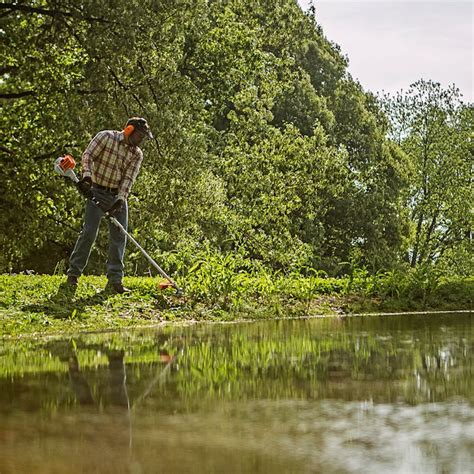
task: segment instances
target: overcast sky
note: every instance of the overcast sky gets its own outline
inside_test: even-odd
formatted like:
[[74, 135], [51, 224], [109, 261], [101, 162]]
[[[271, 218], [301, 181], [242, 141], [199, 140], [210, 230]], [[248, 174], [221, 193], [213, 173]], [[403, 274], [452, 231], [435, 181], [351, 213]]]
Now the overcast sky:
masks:
[[[474, 0], [315, 0], [316, 19], [322, 27], [326, 37], [340, 46], [343, 54], [349, 57], [349, 71], [362, 85], [365, 89], [375, 92], [384, 90], [393, 93], [401, 89], [407, 89], [409, 85], [419, 79], [430, 79], [440, 83], [445, 87], [453, 83], [461, 90], [465, 101], [473, 102], [473, 62], [474, 52], [473, 48]], [[297, 0], [301, 7], [306, 10], [311, 0]]]

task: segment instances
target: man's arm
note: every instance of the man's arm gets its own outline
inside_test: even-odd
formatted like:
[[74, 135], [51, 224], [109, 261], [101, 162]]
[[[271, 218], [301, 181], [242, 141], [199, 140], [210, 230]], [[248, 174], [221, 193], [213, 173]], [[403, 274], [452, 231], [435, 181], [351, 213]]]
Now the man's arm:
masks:
[[93, 163], [94, 159], [98, 157], [105, 147], [108, 139], [108, 135], [106, 131], [101, 131], [93, 138], [84, 152], [82, 156], [82, 174], [83, 178], [91, 177]]
[[126, 168], [119, 187], [117, 198], [125, 201], [127, 199], [132, 186], [139, 172], [140, 168], [143, 158], [143, 154], [140, 149], [139, 155], [136, 159], [132, 160]]

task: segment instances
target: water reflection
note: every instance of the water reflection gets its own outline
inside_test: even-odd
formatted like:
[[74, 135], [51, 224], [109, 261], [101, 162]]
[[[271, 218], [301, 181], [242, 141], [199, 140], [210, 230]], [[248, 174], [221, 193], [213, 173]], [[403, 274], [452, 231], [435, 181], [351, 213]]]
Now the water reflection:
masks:
[[474, 418], [472, 382], [473, 334], [470, 314], [466, 315], [284, 321], [231, 325], [207, 325], [118, 334], [83, 336], [66, 340], [6, 345], [0, 347], [0, 472], [161, 472], [358, 472], [412, 472], [468, 472], [474, 446]]

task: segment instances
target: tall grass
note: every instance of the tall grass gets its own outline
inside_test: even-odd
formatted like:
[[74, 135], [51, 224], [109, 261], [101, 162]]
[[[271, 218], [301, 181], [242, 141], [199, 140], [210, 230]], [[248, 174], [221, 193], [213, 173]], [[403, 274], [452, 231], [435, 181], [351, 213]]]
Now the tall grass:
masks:
[[313, 301], [319, 298], [332, 295], [344, 298], [355, 298], [366, 305], [378, 305], [382, 309], [387, 309], [391, 306], [402, 309], [437, 307], [448, 301], [453, 307], [457, 304], [461, 308], [471, 307], [474, 290], [474, 278], [446, 278], [425, 267], [403, 269], [371, 274], [364, 268], [354, 268], [350, 275], [338, 278], [329, 277], [325, 272], [319, 272], [313, 269], [305, 269], [301, 271], [284, 272], [280, 270], [272, 270], [240, 255], [214, 253], [207, 251], [190, 259], [187, 270], [181, 272], [180, 280], [192, 300], [226, 311], [244, 309], [249, 303], [277, 307], [281, 305], [298, 303], [302, 309], [307, 311]]

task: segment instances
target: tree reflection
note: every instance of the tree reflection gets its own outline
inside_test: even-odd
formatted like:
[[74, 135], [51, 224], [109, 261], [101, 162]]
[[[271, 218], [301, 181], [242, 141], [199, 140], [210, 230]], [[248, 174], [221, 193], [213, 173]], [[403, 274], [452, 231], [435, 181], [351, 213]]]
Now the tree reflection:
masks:
[[[66, 341], [49, 342], [28, 352], [28, 363], [45, 367], [35, 375], [41, 379], [49, 372], [62, 373], [61, 364], [66, 363], [69, 382], [76, 404], [103, 407], [111, 406], [133, 408], [145, 403], [162, 411], [179, 404], [180, 409], [195, 406], [195, 401], [206, 399], [288, 398], [305, 399], [336, 398], [348, 400], [370, 400], [383, 402], [401, 400], [411, 403], [423, 401], [441, 401], [454, 396], [469, 397], [471, 392], [472, 332], [469, 315], [443, 318], [423, 317], [344, 319], [320, 321], [283, 321], [272, 323], [208, 326], [197, 328], [179, 328], [167, 331], [146, 331], [121, 335], [89, 335]], [[33, 394], [49, 405], [72, 404], [59, 388], [49, 381], [43, 394]], [[7, 369], [18, 363], [20, 354], [13, 352], [10, 359], [4, 357]], [[16, 383], [14, 379], [0, 379], [2, 385]]]

